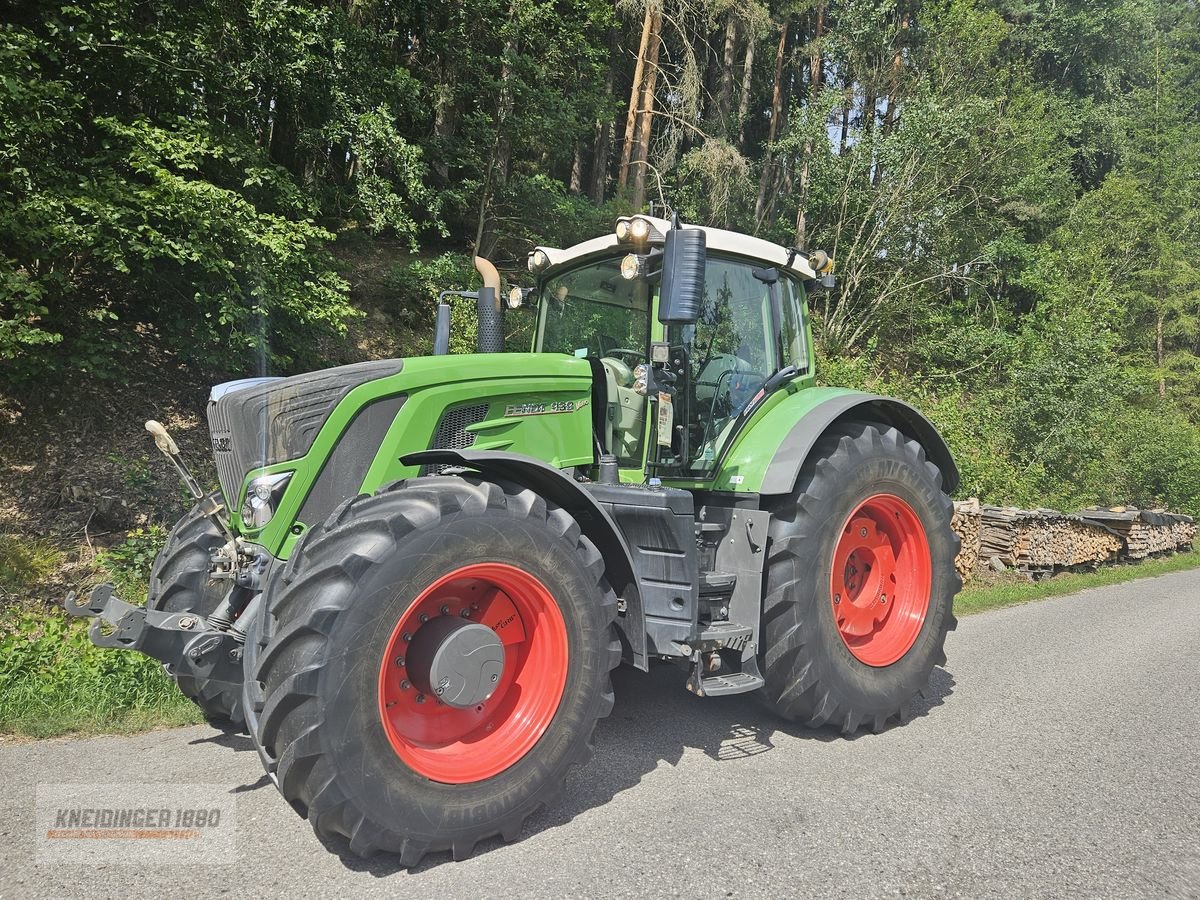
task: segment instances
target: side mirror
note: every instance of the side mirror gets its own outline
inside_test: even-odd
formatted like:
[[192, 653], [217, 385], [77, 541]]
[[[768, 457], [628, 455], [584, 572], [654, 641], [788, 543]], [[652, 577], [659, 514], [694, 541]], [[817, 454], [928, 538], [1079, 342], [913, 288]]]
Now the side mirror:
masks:
[[663, 325], [685, 325], [695, 323], [699, 316], [705, 288], [706, 243], [705, 232], [699, 228], [685, 229], [676, 226], [667, 232], [665, 239], [658, 317]]

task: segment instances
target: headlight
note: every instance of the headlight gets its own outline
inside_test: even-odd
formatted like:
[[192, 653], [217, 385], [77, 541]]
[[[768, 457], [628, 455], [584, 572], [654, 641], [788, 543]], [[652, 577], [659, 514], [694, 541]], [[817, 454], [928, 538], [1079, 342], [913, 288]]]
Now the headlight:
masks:
[[529, 255], [528, 262], [528, 267], [531, 272], [537, 272], [547, 267], [550, 261], [548, 255], [542, 249], [536, 249]]
[[647, 392], [647, 383], [648, 369], [645, 363], [636, 366], [633, 371], [634, 381], [634, 389], [636, 393], [644, 396]]
[[651, 226], [648, 220], [641, 218], [634, 218], [629, 225], [629, 235], [632, 240], [638, 243], [644, 243], [650, 238]]
[[617, 221], [615, 228], [615, 234], [618, 241], [623, 242], [629, 239], [630, 233], [630, 221], [627, 219], [621, 219]]
[[242, 521], [249, 527], [255, 529], [265, 526], [273, 516], [292, 476], [292, 472], [260, 476], [251, 481], [247, 488], [246, 495], [241, 512]]
[[523, 304], [525, 297], [524, 289], [514, 285], [510, 290], [507, 296], [507, 304], [508, 308], [513, 309], [519, 308]]
[[620, 264], [620, 273], [622, 277], [627, 280], [632, 280], [638, 277], [642, 271], [642, 259], [639, 255], [630, 253], [626, 255], [622, 260]]

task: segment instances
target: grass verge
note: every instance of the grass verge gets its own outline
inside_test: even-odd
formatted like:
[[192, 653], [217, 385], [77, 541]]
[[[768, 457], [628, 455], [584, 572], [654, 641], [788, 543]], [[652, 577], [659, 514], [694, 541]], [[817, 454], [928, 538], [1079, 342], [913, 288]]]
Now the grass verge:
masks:
[[968, 585], [956, 598], [954, 607], [956, 615], [968, 615], [991, 609], [1073, 593], [1090, 588], [1123, 583], [1140, 578], [1156, 576], [1200, 567], [1200, 550], [1192, 550], [1164, 557], [1101, 568], [1094, 572], [1060, 574], [1048, 579], [1031, 583], [1023, 579], [988, 585]]
[[136, 653], [102, 650], [93, 646], [87, 636], [87, 623], [57, 613], [25, 612], [7, 622], [0, 638], [0, 733], [43, 738], [66, 734], [131, 733], [159, 726], [194, 724], [203, 720], [199, 710], [183, 696], [154, 660]]
[[[56, 594], [55, 571], [70, 554], [48, 540], [0, 535], [0, 594], [22, 594], [27, 598], [5, 605], [0, 613], [0, 735], [43, 738], [66, 734], [132, 733], [162, 726], [194, 724], [204, 720], [199, 710], [180, 693], [155, 660], [135, 653], [94, 648], [87, 635], [89, 620], [69, 619], [60, 609], [48, 608], [42, 598]], [[164, 529], [154, 526], [129, 532], [124, 541], [96, 555], [89, 564], [70, 573], [80, 592], [101, 581], [113, 581], [122, 597], [145, 598], [151, 563], [166, 537]]]

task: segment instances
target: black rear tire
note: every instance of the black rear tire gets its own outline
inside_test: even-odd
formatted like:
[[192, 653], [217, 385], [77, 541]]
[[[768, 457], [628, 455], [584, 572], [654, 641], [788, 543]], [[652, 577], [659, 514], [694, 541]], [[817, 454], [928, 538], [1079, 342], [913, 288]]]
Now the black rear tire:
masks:
[[[148, 609], [170, 612], [189, 612], [206, 618], [213, 613], [231, 588], [231, 580], [210, 578], [211, 555], [225, 543], [226, 538], [211, 518], [201, 514], [198, 505], [176, 523], [152, 567], [146, 604]], [[175, 681], [181, 692], [196, 704], [210, 721], [241, 727], [243, 723], [241, 690], [235, 691], [224, 685], [177, 677], [171, 666], [164, 663], [164, 670]]]
[[[621, 649], [614, 625], [617, 599], [606, 581], [602, 556], [567, 512], [519, 486], [451, 476], [414, 479], [347, 502], [302, 539], [281, 575], [268, 584], [265, 629], [270, 638], [259, 659], [256, 680], [261, 683], [262, 707], [254, 716], [265, 765], [276, 760], [275, 782], [286, 799], [322, 836], [343, 835], [354, 853], [365, 856], [379, 850], [399, 852], [402, 865], [413, 866], [429, 851], [451, 850], [457, 859], [469, 855], [478, 841], [496, 835], [512, 841], [530, 813], [557, 801], [567, 771], [586, 756], [595, 725], [614, 705], [609, 673], [620, 661]], [[392, 632], [428, 586], [467, 565], [511, 565], [536, 577], [548, 589], [565, 623], [567, 658], [564, 688], [544, 733], [524, 755], [493, 776], [464, 783], [441, 783], [414, 769], [393, 747], [380, 715], [381, 663], [390, 664]]]
[[[947, 632], [956, 626], [951, 603], [962, 584], [953, 565], [960, 541], [950, 527], [953, 504], [941, 489], [941, 472], [926, 459], [922, 447], [891, 427], [855, 422], [837, 426], [821, 438], [801, 470], [794, 493], [774, 506], [770, 528], [764, 602], [761, 663], [766, 683], [764, 694], [769, 706], [783, 717], [813, 727], [831, 725], [850, 735], [865, 726], [879, 732], [893, 719], [908, 720], [912, 701], [928, 683], [933, 666], [945, 663], [944, 644]], [[843, 525], [862, 502], [881, 493], [901, 499], [916, 515], [928, 541], [931, 575], [929, 601], [923, 622], [905, 655], [888, 665], [866, 665], [844, 642], [834, 612], [831, 583], [834, 556]]]

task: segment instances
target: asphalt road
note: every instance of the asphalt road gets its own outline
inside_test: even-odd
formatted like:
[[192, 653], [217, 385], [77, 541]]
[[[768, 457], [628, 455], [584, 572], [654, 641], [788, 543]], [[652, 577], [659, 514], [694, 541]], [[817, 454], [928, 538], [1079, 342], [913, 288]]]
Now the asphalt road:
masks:
[[[201, 727], [122, 737], [0, 746], [0, 897], [256, 896], [557, 897], [565, 896], [1128, 897], [1200, 897], [1200, 572], [1195, 570], [969, 617], [950, 638], [948, 670], [938, 670], [917, 718], [904, 727], [851, 740], [781, 725], [743, 698], [694, 699], [673, 667], [619, 674], [616, 710], [597, 730], [595, 759], [570, 777], [565, 805], [532, 818], [516, 844], [489, 842], [463, 863], [435, 854], [410, 873], [389, 856], [360, 861], [336, 843], [325, 848], [265, 781], [247, 739]], [[238, 865], [132, 867], [115, 861], [101, 868], [34, 864], [33, 796], [37, 782], [177, 781], [236, 785]]]

